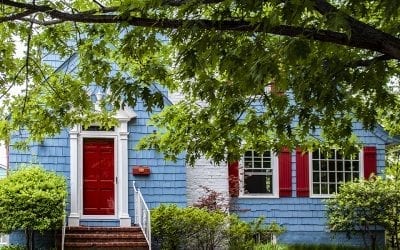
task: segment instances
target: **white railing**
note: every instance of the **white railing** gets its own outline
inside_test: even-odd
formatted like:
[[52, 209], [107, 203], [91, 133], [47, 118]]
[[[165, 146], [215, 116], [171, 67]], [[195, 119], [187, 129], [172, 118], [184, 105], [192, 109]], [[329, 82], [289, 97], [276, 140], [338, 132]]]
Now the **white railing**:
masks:
[[135, 183], [133, 180], [134, 198], [135, 220], [135, 224], [137, 224], [142, 230], [147, 242], [149, 246], [149, 250], [151, 250], [151, 230], [150, 215], [150, 211], [145, 201], [139, 188], [136, 188]]
[[[66, 213], [63, 218], [62, 232], [61, 239], [61, 250], [64, 250], [65, 237], [66, 225]], [[64, 206], [65, 208], [65, 205]]]

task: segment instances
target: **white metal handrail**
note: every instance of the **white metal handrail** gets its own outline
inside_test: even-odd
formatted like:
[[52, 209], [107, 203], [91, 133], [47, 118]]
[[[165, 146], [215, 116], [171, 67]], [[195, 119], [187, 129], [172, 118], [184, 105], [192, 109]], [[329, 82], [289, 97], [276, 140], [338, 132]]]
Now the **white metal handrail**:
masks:
[[[65, 237], [66, 225], [66, 213], [63, 217], [62, 233], [61, 238], [61, 250], [64, 250]], [[65, 209], [65, 204], [64, 207]]]
[[135, 220], [135, 224], [136, 224], [141, 228], [144, 235], [149, 246], [149, 250], [151, 250], [151, 227], [150, 216], [150, 212], [141, 192], [139, 188], [136, 188], [135, 183], [133, 180], [134, 198]]

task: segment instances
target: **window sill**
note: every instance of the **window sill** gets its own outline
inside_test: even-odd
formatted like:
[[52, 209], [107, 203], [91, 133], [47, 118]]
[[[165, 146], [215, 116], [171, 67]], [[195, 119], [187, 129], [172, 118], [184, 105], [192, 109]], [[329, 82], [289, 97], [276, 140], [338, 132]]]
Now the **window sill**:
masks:
[[333, 195], [310, 195], [309, 199], [310, 198], [317, 199], [328, 199], [333, 197]]
[[253, 194], [240, 194], [238, 198], [250, 199], [254, 198], [259, 199], [274, 199], [281, 198], [277, 195], [267, 195], [259, 194], [261, 195]]

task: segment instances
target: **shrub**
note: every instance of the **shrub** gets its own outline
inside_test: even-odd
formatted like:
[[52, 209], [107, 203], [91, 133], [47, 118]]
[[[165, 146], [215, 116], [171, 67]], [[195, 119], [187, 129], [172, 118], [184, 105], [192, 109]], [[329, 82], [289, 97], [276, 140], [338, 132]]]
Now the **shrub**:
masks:
[[191, 249], [212, 249], [221, 243], [222, 238], [221, 232], [226, 225], [225, 221], [226, 215], [221, 212], [208, 212], [207, 210], [193, 207], [183, 208], [179, 208], [175, 205], [162, 205], [152, 211], [152, 233], [162, 249], [176, 249], [183, 246], [188, 247]]
[[0, 250], [25, 250], [25, 248], [21, 246], [17, 245], [12, 245], [8, 246], [2, 246], [1, 245]]
[[43, 232], [49, 230], [54, 230], [61, 227], [65, 213], [65, 200], [67, 195], [65, 178], [59, 176], [54, 173], [45, 171], [41, 166], [34, 165], [25, 166], [16, 171], [11, 173], [7, 178], [0, 180], [0, 233], [9, 233], [16, 230], [25, 230], [27, 241], [27, 249], [33, 249], [33, 231]]
[[[152, 211], [152, 233], [155, 241], [161, 249], [213, 249], [223, 246], [227, 246], [231, 249], [253, 249], [256, 243], [258, 238], [265, 238], [273, 233], [278, 233], [283, 232], [282, 228], [276, 224], [268, 225], [263, 225], [264, 218], [261, 218], [251, 223], [247, 223], [240, 220], [234, 215], [229, 215], [220, 211], [210, 211], [205, 208], [190, 207], [184, 208], [180, 208], [175, 205], [162, 205]], [[254, 237], [260, 235], [262, 237]]]
[[368, 180], [359, 180], [342, 184], [338, 194], [336, 194], [330, 199], [326, 201], [327, 205], [327, 215], [329, 228], [334, 231], [342, 231], [347, 233], [350, 238], [352, 234], [359, 233], [363, 237], [365, 248], [376, 249], [377, 230], [381, 230], [385, 227], [387, 235], [389, 235], [391, 247], [396, 249], [400, 249], [399, 239], [400, 223], [400, 218], [399, 214], [400, 208], [400, 195], [399, 191], [400, 185], [400, 164], [395, 165], [388, 165], [387, 172], [384, 177], [374, 176]]

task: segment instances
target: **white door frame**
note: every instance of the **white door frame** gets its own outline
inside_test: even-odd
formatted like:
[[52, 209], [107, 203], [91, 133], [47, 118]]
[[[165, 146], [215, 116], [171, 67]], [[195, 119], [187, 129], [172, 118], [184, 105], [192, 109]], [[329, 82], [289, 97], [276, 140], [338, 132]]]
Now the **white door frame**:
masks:
[[[83, 131], [79, 125], [74, 126], [70, 131], [70, 209], [70, 213], [68, 217], [68, 226], [80, 226], [80, 219], [118, 219], [120, 223], [120, 227], [131, 227], [131, 218], [128, 211], [128, 136], [128, 123], [132, 118], [137, 117], [136, 113], [130, 108], [125, 108], [125, 109], [118, 111], [115, 117], [119, 122], [119, 125], [115, 127], [115, 131]], [[115, 157], [115, 176], [117, 180], [115, 191], [115, 215], [111, 216], [84, 216], [82, 206], [82, 169], [83, 163], [82, 154], [83, 138], [114, 138], [115, 143], [114, 147]]]

